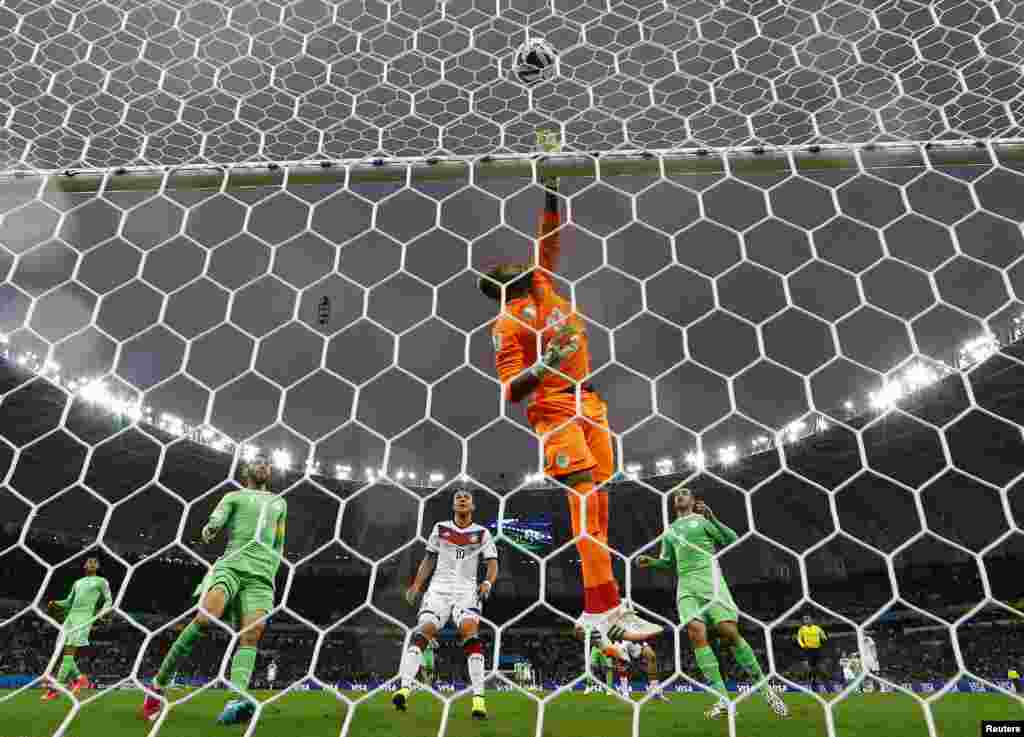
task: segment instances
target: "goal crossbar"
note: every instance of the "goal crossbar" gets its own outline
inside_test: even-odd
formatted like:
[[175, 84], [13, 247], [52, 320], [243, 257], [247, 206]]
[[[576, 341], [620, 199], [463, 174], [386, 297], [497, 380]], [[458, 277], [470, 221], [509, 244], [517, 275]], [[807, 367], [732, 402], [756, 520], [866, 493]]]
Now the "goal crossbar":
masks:
[[172, 167], [128, 167], [112, 169], [18, 170], [0, 171], [0, 190], [5, 183], [35, 181], [45, 190], [73, 193], [161, 190], [213, 190], [263, 187], [416, 181], [483, 180], [509, 178], [530, 178], [536, 175], [567, 177], [672, 176], [725, 173], [747, 175], [834, 170], [873, 170], [899, 168], [989, 167], [997, 163], [1024, 162], [1024, 139], [992, 141], [947, 141], [939, 143], [902, 143], [775, 148], [688, 149], [597, 153], [564, 153], [551, 155], [509, 154], [475, 157], [431, 157], [281, 162], [252, 162], [226, 165], [194, 164]]

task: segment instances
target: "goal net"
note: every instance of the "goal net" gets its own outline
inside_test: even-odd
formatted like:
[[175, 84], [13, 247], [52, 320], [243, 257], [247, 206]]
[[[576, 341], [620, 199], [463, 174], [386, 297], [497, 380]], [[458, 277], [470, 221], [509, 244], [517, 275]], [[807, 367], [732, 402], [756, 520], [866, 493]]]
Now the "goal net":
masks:
[[[1020, 575], [1024, 422], [1017, 381], [1024, 376], [1024, 12], [1003, 0], [886, 1], [478, 0], [176, 0], [131, 2], [0, 1], [0, 367], [0, 711], [13, 734], [114, 735], [138, 710], [159, 668], [198, 612], [195, 590], [225, 547], [201, 538], [215, 509], [263, 456], [273, 465], [272, 490], [288, 507], [270, 614], [242, 629], [227, 610], [180, 661], [146, 730], [167, 736], [211, 730], [226, 701], [256, 699], [246, 734], [470, 734], [473, 688], [462, 637], [450, 624], [438, 632], [433, 666], [399, 713], [391, 705], [419, 617], [406, 598], [435, 523], [451, 519], [453, 491], [472, 491], [475, 519], [497, 542], [499, 575], [479, 617], [489, 715], [495, 734], [553, 736], [703, 733], [704, 712], [718, 701], [697, 627], [679, 619], [675, 573], [641, 569], [676, 516], [670, 491], [683, 483], [739, 536], [714, 552], [737, 607], [738, 629], [767, 679], [760, 681], [709, 606], [699, 612], [728, 697], [728, 734], [974, 735], [980, 721], [1020, 718], [1024, 596]], [[645, 656], [604, 666], [573, 630], [584, 606], [585, 539], [574, 538], [563, 455], [552, 447], [560, 429], [509, 399], [496, 371], [494, 327], [503, 307], [480, 292], [479, 280], [506, 263], [534, 266], [572, 306], [586, 335], [590, 365], [565, 394], [577, 400], [563, 421], [611, 444], [607, 550], [624, 605], [664, 628]], [[111, 608], [89, 612], [84, 641], [75, 634], [72, 589], [90, 558], [111, 585]], [[558, 52], [554, 66], [532, 87], [514, 75], [516, 47], [542, 37]], [[558, 206], [561, 261], [548, 273], [536, 225], [547, 200]], [[781, 693], [791, 717], [776, 724], [765, 692]], [[606, 429], [585, 409], [595, 396], [608, 406]], [[239, 680], [239, 652], [255, 647], [255, 665]], [[819, 647], [799, 636], [803, 624], [824, 631]]]

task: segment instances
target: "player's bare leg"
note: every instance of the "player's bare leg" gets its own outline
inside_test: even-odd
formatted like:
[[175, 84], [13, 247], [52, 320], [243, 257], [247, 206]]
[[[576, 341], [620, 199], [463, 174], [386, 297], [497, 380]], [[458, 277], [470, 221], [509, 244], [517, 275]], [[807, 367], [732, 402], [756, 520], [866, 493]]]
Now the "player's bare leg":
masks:
[[484, 694], [484, 660], [482, 643], [478, 636], [479, 623], [475, 617], [465, 617], [460, 626], [460, 634], [467, 659], [467, 665], [473, 693], [471, 715], [473, 719], [482, 720], [487, 720], [487, 712]]
[[179, 662], [191, 653], [196, 641], [202, 637], [211, 617], [219, 619], [223, 614], [226, 604], [226, 592], [222, 586], [215, 586], [204, 594], [201, 608], [192, 621], [181, 633], [172, 645], [162, 663], [159, 671], [147, 691], [140, 713], [142, 718], [152, 721], [159, 715], [163, 705], [162, 692], [178, 669]]
[[762, 682], [759, 689], [761, 694], [776, 715], [781, 718], [787, 717], [790, 713], [783, 699], [773, 689], [770, 682], [766, 680], [755, 655], [752, 649], [739, 632], [737, 623], [733, 621], [718, 622], [717, 630], [721, 641], [724, 646], [731, 648], [737, 663], [749, 676], [754, 683]]
[[423, 621], [412, 634], [409, 647], [404, 654], [400, 666], [401, 686], [393, 697], [392, 702], [397, 710], [403, 712], [407, 710], [408, 699], [417, 675], [422, 665], [423, 660], [422, 653], [437, 635], [437, 626], [433, 622]]
[[652, 693], [656, 699], [667, 702], [669, 700], [662, 690], [658, 674], [657, 663], [657, 658], [655, 652], [649, 645], [645, 645], [642, 652], [648, 683], [648, 691]]
[[[243, 616], [242, 627], [237, 648], [232, 660], [231, 671], [231, 684], [243, 692], [247, 692], [255, 665], [258, 645], [265, 629], [266, 610], [257, 610]], [[255, 711], [255, 703], [250, 697], [228, 700], [217, 720], [219, 724], [236, 724], [250, 721]]]

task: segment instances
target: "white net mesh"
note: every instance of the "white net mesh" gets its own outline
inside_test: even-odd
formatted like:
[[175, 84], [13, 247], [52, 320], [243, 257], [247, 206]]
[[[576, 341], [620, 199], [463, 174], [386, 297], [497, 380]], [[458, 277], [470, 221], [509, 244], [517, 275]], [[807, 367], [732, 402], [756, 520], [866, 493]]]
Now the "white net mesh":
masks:
[[[794, 718], [775, 725], [762, 702], [744, 696], [736, 708], [765, 734], [976, 733], [978, 719], [1020, 716], [1010, 672], [1024, 664], [1018, 558], [1024, 416], [1018, 406], [1024, 206], [1020, 137], [1024, 15], [1005, 2], [305, 2], [0, 3], [0, 259], [2, 539], [0, 567], [8, 581], [0, 637], [11, 657], [0, 681], [0, 706], [22, 733], [109, 734], [142, 700], [112, 688], [147, 685], [193, 604], [192, 591], [220, 548], [196, 542], [208, 517], [252, 452], [275, 454], [275, 489], [289, 501], [289, 529], [273, 612], [255, 669], [261, 704], [249, 732], [304, 726], [310, 734], [458, 734], [469, 728], [464, 655], [444, 635], [436, 692], [412, 697], [419, 722], [397, 722], [388, 699], [415, 616], [402, 597], [433, 523], [449, 516], [452, 489], [475, 489], [478, 520], [498, 534], [502, 574], [481, 623], [497, 734], [656, 734], [678, 728], [703, 733], [701, 710], [712, 702], [677, 616], [672, 578], [635, 569], [671, 518], [663, 493], [684, 478], [741, 537], [719, 556], [741, 611], [741, 628], [773, 682], [787, 688]], [[653, 644], [671, 703], [609, 699], [597, 718], [582, 693], [591, 661], [569, 633], [580, 608], [580, 570], [562, 490], [543, 478], [543, 444], [520, 407], [502, 404], [490, 332], [499, 310], [475, 286], [491, 266], [533, 259], [542, 174], [561, 174], [562, 253], [556, 286], [586, 322], [594, 371], [587, 378], [607, 402], [615, 455], [609, 541], [622, 594], [669, 632]], [[37, 686], [60, 666], [59, 624], [45, 604], [64, 595], [87, 556], [97, 553], [115, 591], [114, 624], [96, 629], [79, 665], [101, 686], [40, 715]], [[164, 735], [197, 733], [221, 708], [237, 632], [219, 625], [181, 666], [186, 688], [152, 728]], [[838, 656], [857, 652], [868, 629], [877, 640], [880, 666], [866, 682], [890, 693], [885, 722], [839, 677]], [[546, 38], [560, 53], [554, 73], [529, 89], [509, 75], [516, 46], [530, 35]], [[824, 661], [807, 663], [793, 636], [805, 614], [830, 633]], [[536, 131], [550, 130], [568, 153], [536, 159]], [[721, 649], [723, 676], [741, 693], [751, 686]], [[539, 690], [521, 689], [512, 667], [530, 661]]]

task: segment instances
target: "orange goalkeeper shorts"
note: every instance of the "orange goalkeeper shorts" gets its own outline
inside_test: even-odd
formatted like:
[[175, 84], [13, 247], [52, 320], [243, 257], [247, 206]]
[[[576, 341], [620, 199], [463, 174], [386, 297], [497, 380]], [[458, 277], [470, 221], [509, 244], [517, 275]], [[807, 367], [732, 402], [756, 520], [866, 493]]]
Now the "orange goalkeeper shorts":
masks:
[[544, 443], [545, 473], [551, 478], [560, 478], [579, 471], [592, 470], [594, 483], [602, 484], [614, 474], [614, 456], [612, 439], [607, 418], [607, 405], [596, 392], [584, 391], [581, 398], [581, 413], [577, 414], [576, 398], [574, 393], [568, 392], [551, 393], [532, 402], [527, 411], [528, 419], [537, 434], [542, 437]]

